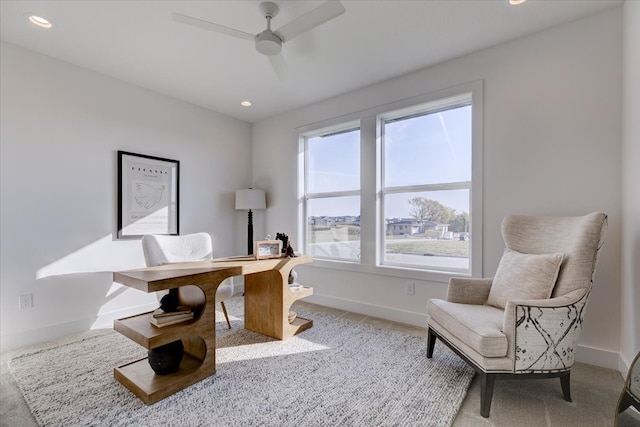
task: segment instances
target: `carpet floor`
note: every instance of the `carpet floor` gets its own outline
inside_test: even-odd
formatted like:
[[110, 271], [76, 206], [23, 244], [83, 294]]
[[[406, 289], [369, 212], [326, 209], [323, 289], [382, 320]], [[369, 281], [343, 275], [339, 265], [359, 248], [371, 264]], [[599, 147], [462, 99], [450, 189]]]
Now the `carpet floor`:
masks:
[[170, 425], [191, 426], [203, 425], [214, 426], [321, 426], [338, 425], [361, 426], [450, 426], [466, 394], [474, 372], [447, 348], [438, 343], [432, 360], [426, 359], [426, 338], [401, 331], [359, 322], [327, 313], [305, 313], [304, 308], [296, 309], [299, 315], [313, 317], [314, 327], [286, 341], [278, 341], [244, 329], [242, 299], [233, 299], [227, 305], [233, 328], [228, 330], [221, 315], [217, 324], [217, 374], [150, 406], [144, 404], [113, 378], [113, 368], [145, 356], [146, 350], [114, 331], [93, 332], [61, 344], [16, 355], [9, 362], [9, 367], [35, 419], [42, 426], [145, 426]]

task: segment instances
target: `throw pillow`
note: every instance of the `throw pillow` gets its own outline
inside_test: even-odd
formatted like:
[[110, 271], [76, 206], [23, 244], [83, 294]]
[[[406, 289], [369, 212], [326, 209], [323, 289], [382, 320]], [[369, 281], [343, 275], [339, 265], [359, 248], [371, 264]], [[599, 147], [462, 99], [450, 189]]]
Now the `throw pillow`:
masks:
[[504, 309], [508, 300], [546, 299], [550, 297], [558, 276], [560, 267], [563, 260], [563, 254], [559, 253], [553, 254], [525, 254], [506, 249], [500, 262], [492, 283], [487, 304]]

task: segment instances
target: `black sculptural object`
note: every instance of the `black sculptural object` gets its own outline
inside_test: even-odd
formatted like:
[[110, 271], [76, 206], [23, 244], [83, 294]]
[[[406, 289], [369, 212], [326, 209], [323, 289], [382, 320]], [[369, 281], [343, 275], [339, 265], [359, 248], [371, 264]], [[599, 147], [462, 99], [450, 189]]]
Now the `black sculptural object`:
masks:
[[286, 256], [287, 257], [296, 257], [296, 256], [292, 247], [290, 244], [289, 237], [284, 233], [276, 233], [276, 239], [280, 240], [283, 242], [282, 249], [282, 254]]
[[153, 371], [158, 375], [166, 375], [175, 372], [179, 369], [180, 363], [182, 359], [184, 351], [184, 346], [181, 340], [179, 340], [148, 350], [148, 361]]

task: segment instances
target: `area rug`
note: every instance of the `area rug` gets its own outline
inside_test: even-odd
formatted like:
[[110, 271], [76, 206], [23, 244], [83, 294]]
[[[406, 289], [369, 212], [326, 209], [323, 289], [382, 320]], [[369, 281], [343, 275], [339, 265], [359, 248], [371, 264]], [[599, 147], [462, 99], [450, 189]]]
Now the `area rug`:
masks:
[[448, 349], [440, 344], [432, 359], [426, 359], [426, 337], [354, 320], [346, 316], [314, 311], [312, 304], [296, 309], [299, 315], [314, 319], [314, 327], [285, 341], [278, 341], [243, 329], [242, 298], [227, 303], [233, 329], [228, 330], [221, 316], [217, 325], [217, 374], [148, 407], [113, 378], [113, 368], [145, 356], [146, 350], [112, 330], [89, 333], [55, 346], [27, 351], [9, 360], [9, 367], [37, 422], [43, 426], [349, 426], [446, 426], [451, 425], [466, 393], [474, 372]]

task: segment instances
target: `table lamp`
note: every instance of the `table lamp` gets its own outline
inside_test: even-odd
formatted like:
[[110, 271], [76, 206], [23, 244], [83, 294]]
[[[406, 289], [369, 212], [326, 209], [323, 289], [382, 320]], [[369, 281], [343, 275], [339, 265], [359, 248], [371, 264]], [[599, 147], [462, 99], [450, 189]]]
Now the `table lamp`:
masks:
[[248, 234], [247, 238], [248, 246], [248, 253], [249, 255], [253, 254], [253, 214], [252, 210], [262, 209], [266, 208], [266, 200], [264, 191], [255, 189], [242, 189], [235, 192], [235, 206], [236, 210], [248, 210]]

